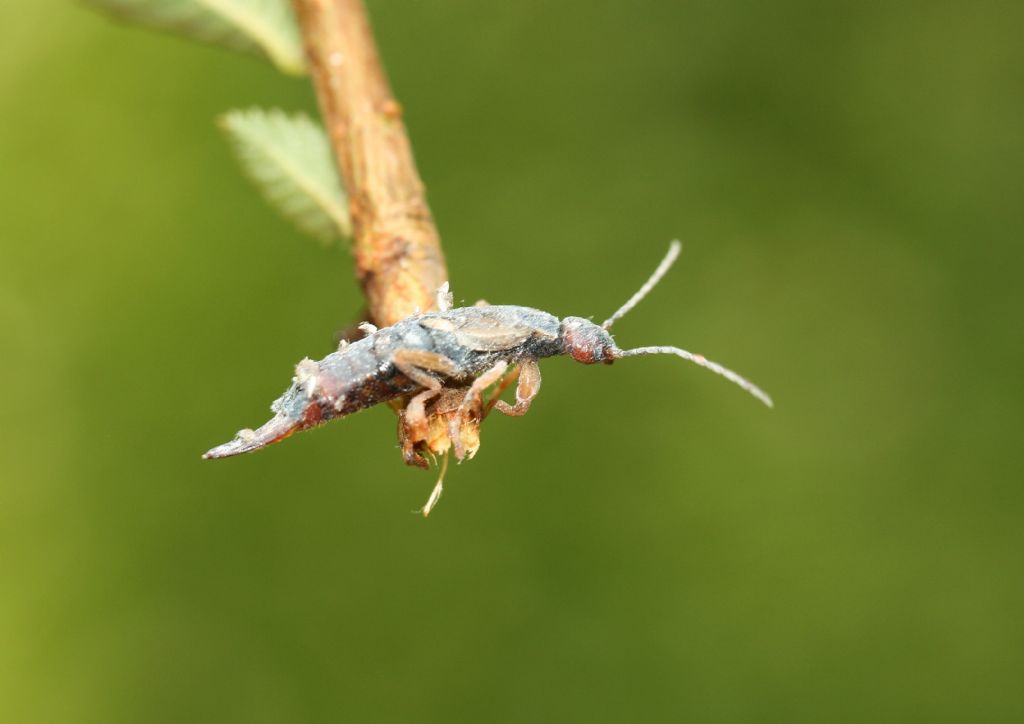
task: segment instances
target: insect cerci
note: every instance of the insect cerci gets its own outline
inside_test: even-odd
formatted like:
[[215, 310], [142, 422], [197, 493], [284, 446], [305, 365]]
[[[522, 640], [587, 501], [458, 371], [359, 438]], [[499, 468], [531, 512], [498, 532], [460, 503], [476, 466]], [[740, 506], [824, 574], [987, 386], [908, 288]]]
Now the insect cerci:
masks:
[[[678, 257], [682, 245], [676, 241], [648, 281], [601, 326], [581, 317], [560, 318], [532, 307], [484, 304], [453, 309], [447, 282], [437, 293], [437, 310], [413, 315], [381, 330], [364, 324], [365, 338], [343, 346], [318, 362], [307, 358], [298, 364], [291, 387], [270, 406], [276, 416], [257, 430], [241, 430], [234, 439], [207, 452], [203, 458], [221, 458], [249, 452], [286, 438], [294, 433], [402, 396], [408, 399], [400, 421], [406, 462], [427, 466], [416, 446], [427, 439], [430, 414], [438, 414], [440, 400], [449, 400], [439, 411], [445, 412], [450, 442], [458, 460], [466, 455], [464, 439], [459, 433], [469, 415], [481, 416], [482, 394], [516, 366], [518, 375], [514, 405], [497, 398], [487, 405], [507, 415], [524, 415], [540, 389], [541, 379], [538, 359], [564, 355], [584, 364], [611, 363], [622, 358], [654, 354], [672, 354], [720, 374], [772, 407], [771, 397], [740, 375], [706, 358], [673, 346], [650, 346], [624, 350], [617, 347], [608, 330], [650, 292]], [[428, 513], [442, 491], [440, 479], [423, 512]]]

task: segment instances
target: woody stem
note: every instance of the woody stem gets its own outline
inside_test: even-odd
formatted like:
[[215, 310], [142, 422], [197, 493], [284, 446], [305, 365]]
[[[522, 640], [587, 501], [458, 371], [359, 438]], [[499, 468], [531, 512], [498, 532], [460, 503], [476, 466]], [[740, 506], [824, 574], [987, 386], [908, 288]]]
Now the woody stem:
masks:
[[379, 326], [388, 326], [418, 310], [426, 310], [434, 304], [436, 290], [448, 277], [438, 236], [415, 164], [399, 106], [391, 91], [362, 0], [293, 0], [320, 109], [349, 198], [353, 228], [356, 272], [368, 304], [371, 320]]

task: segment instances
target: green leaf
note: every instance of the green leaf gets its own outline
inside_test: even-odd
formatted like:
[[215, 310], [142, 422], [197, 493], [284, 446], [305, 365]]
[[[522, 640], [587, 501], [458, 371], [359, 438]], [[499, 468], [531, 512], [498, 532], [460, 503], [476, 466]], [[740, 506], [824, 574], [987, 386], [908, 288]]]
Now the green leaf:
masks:
[[235, 49], [265, 54], [283, 72], [296, 75], [304, 73], [304, 57], [298, 26], [289, 0], [85, 0], [90, 4], [105, 10], [116, 16], [151, 27], [175, 31], [198, 40], [218, 43]]
[[270, 202], [304, 231], [324, 241], [352, 236], [347, 199], [335, 165], [333, 153], [323, 128], [303, 114], [290, 116], [277, 109], [267, 111], [255, 108], [228, 112], [218, 120], [232, 142], [245, 170]]

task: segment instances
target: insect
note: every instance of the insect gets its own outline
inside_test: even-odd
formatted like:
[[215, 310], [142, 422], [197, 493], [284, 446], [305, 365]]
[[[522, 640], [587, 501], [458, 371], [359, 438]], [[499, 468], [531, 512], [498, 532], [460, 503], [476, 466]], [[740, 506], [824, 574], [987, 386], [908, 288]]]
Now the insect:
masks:
[[[257, 430], [241, 430], [234, 439], [207, 452], [203, 458], [222, 458], [257, 450], [301, 431], [396, 398], [409, 397], [401, 418], [406, 442], [403, 446], [406, 462], [426, 467], [426, 460], [416, 453], [412, 443], [427, 438], [428, 404], [435, 411], [444, 400], [454, 453], [460, 461], [465, 455], [465, 446], [458, 432], [468, 415], [480, 414], [483, 392], [504, 377], [511, 367], [519, 366], [514, 405], [498, 399], [492, 402], [495, 409], [509, 416], [525, 415], [542, 385], [538, 359], [565, 355], [583, 364], [610, 363], [622, 358], [655, 354], [672, 354], [721, 375], [772, 407], [772, 399], [746, 378], [702, 356], [672, 346], [650, 346], [624, 350], [617, 347], [608, 330], [639, 303], [661, 279], [679, 256], [681, 245], [677, 240], [644, 285], [601, 326], [581, 317], [560, 318], [535, 308], [505, 305], [484, 305], [454, 308], [447, 283], [437, 292], [437, 311], [415, 314], [381, 330], [364, 323], [365, 338], [343, 345], [319, 362], [307, 358], [298, 363], [291, 387], [270, 406], [276, 416]], [[441, 479], [423, 512], [427, 514], [440, 493]]]

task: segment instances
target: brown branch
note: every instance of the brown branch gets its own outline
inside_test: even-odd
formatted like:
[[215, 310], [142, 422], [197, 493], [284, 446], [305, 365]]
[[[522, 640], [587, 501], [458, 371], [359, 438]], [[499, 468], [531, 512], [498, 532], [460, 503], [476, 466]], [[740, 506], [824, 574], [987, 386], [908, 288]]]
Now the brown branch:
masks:
[[366, 297], [372, 322], [385, 327], [419, 310], [426, 310], [434, 304], [436, 289], [448, 278], [438, 236], [413, 159], [410, 145], [401, 117], [401, 109], [391, 93], [362, 0], [292, 0], [302, 29], [306, 52], [321, 111], [349, 197], [354, 234], [354, 252], [357, 275]]

